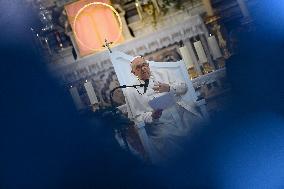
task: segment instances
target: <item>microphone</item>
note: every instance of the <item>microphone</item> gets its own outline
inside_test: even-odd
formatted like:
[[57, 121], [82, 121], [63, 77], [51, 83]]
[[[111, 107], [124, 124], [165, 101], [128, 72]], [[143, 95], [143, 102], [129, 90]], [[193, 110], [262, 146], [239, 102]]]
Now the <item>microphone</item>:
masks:
[[149, 80], [145, 80], [145, 82], [144, 80], [145, 84], [133, 85], [127, 86], [129, 85], [123, 85], [116, 87], [110, 91], [109, 97], [110, 99], [111, 104], [113, 107], [113, 99], [112, 99], [114, 91], [120, 88], [126, 88], [130, 87], [135, 88], [140, 87], [144, 87], [144, 93], [146, 92], [149, 82]]
[[149, 85], [149, 79], [145, 79], [147, 80], [144, 80], [144, 84], [145, 82], [144, 87], [144, 93], [146, 93], [148, 85]]

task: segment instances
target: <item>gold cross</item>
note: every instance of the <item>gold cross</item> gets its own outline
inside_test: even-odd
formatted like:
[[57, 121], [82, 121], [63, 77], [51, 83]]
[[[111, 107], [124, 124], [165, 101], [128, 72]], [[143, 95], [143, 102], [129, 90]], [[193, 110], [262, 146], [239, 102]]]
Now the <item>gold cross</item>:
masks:
[[106, 38], [105, 40], [105, 44], [102, 46], [105, 47], [110, 51], [108, 52], [112, 53], [111, 49], [110, 48], [110, 44], [114, 43], [112, 42], [108, 42]]

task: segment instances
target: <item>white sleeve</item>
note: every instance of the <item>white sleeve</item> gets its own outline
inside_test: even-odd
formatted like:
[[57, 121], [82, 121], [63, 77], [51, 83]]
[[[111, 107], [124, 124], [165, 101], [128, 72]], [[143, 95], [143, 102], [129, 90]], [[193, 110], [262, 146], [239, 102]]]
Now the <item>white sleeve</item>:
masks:
[[167, 73], [169, 79], [170, 91], [172, 93], [175, 95], [181, 95], [186, 93], [187, 91], [187, 87], [186, 83], [182, 81], [179, 79], [173, 77], [172, 74]]
[[127, 94], [129, 101], [133, 117], [138, 121], [142, 121], [146, 123], [152, 123], [152, 110], [149, 105], [142, 102], [141, 99], [141, 95], [138, 95], [137, 91], [136, 90], [131, 88], [127, 90]]
[[170, 92], [172, 92], [176, 95], [181, 95], [186, 93], [187, 89], [187, 88], [186, 84], [181, 82], [182, 83], [176, 82], [172, 82], [174, 83], [170, 83]]
[[136, 116], [136, 118], [138, 121], [142, 121], [146, 123], [152, 123], [153, 122], [152, 113], [153, 112], [147, 112], [143, 113], [139, 115]]

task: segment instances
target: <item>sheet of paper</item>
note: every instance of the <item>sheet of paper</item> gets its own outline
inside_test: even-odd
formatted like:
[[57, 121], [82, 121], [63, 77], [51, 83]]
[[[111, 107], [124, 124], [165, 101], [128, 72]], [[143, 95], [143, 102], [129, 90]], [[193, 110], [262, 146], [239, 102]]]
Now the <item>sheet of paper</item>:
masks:
[[174, 105], [175, 105], [175, 101], [172, 95], [173, 94], [168, 93], [164, 95], [153, 99], [154, 100], [149, 101], [149, 104], [154, 110], [161, 109], [163, 110], [168, 108]]

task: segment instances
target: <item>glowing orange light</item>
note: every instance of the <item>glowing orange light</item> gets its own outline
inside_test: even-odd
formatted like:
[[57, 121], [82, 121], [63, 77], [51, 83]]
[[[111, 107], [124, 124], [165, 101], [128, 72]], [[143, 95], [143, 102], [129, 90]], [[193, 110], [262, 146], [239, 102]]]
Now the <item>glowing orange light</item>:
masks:
[[122, 23], [119, 15], [117, 11], [110, 5], [104, 2], [94, 2], [84, 0], [86, 1], [81, 1], [65, 6], [69, 21], [71, 24], [77, 44], [79, 48], [80, 54], [82, 56], [98, 51], [103, 50], [104, 40], [106, 39], [113, 44], [123, 41], [122, 35]]

